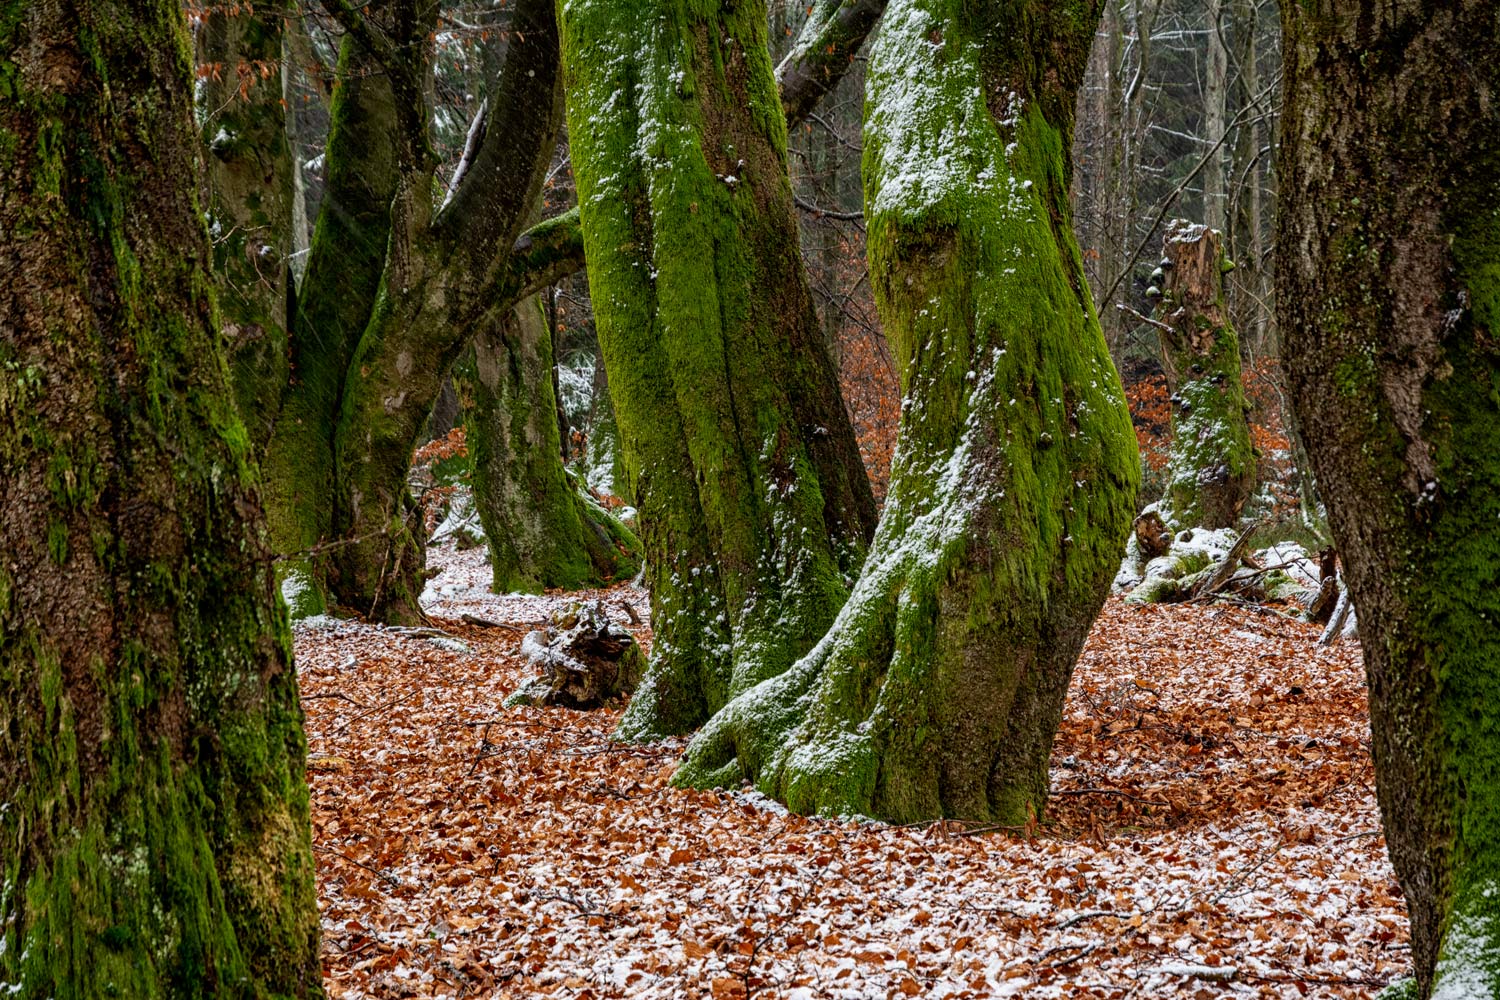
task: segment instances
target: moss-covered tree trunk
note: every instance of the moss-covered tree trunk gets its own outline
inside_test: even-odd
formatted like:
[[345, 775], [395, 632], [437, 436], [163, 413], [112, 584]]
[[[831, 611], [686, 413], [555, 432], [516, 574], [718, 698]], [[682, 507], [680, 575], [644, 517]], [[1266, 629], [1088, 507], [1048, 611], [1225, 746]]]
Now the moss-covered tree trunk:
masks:
[[215, 272], [218, 276], [221, 330], [229, 345], [232, 383], [240, 412], [257, 450], [264, 447], [271, 434], [287, 375], [288, 304], [293, 293], [290, 260], [293, 247], [294, 164], [287, 133], [282, 81], [283, 25], [289, 12], [276, 0], [253, 8], [217, 8], [208, 13], [198, 33], [198, 58], [203, 74], [196, 94], [202, 137], [206, 147], [204, 208], [208, 216]]
[[763, 3], [684, 5], [675, 1], [563, 0], [560, 8], [571, 148], [597, 325], [621, 439], [625, 467], [645, 546], [656, 636], [651, 669], [621, 723], [621, 736], [647, 738], [694, 729], [732, 695], [788, 668], [830, 625], [861, 562], [874, 518], [873, 500], [803, 273], [785, 153], [785, 127], [766, 41], [767, 17]]
[[504, 301], [509, 262], [525, 221], [535, 204], [553, 152], [561, 116], [556, 21], [549, 0], [520, 0], [514, 12], [504, 66], [491, 84], [485, 120], [480, 124], [461, 179], [451, 198], [438, 208], [437, 161], [429, 137], [430, 34], [437, 5], [418, 5], [385, 31], [345, 1], [334, 6], [347, 27], [376, 51], [396, 90], [397, 127], [393, 134], [400, 177], [392, 204], [392, 234], [377, 303], [347, 371], [335, 443], [335, 511], [344, 544], [335, 551], [330, 581], [341, 603], [382, 621], [405, 622], [423, 618], [418, 601], [423, 577], [423, 530], [405, 483], [411, 457], [432, 406], [458, 357], [490, 312], [505, 313], [517, 300]]
[[[398, 174], [390, 137], [397, 125], [391, 81], [359, 39], [346, 35], [340, 49], [331, 108], [330, 130], [325, 150], [325, 189], [291, 326], [289, 371], [273, 432], [262, 463], [268, 519], [275, 548], [281, 555], [282, 591], [294, 616], [322, 613], [326, 604], [327, 558], [315, 555], [316, 547], [336, 540], [338, 523], [334, 515], [334, 441], [345, 376], [376, 300], [390, 232], [390, 209]], [[369, 17], [383, 8], [383, 3], [374, 3]]]
[[1218, 231], [1176, 219], [1167, 227], [1162, 266], [1155, 278], [1161, 291], [1158, 327], [1172, 405], [1172, 439], [1168, 485], [1162, 506], [1163, 519], [1172, 527], [1225, 528], [1235, 526], [1255, 487], [1256, 456], [1250, 433], [1238, 341], [1224, 301], [1222, 276], [1228, 264], [1222, 250]]
[[207, 237], [194, 195], [199, 140], [192, 128], [190, 44], [177, 2], [81, 0], [67, 4], [9, 5], [0, 19], [0, 484], [0, 889], [0, 984], [24, 997], [301, 997], [321, 995], [301, 716], [285, 618], [276, 602], [247, 433], [234, 408], [215, 310]]
[[1381, 3], [1370, 0], [1283, 0], [1285, 100], [1282, 122], [1277, 280], [1278, 317], [1294, 402], [1355, 607], [1368, 680], [1377, 787], [1392, 863], [1402, 884], [1412, 924], [1412, 955], [1421, 994], [1445, 998], [1500, 997], [1500, 366], [1500, 7], [1489, 0]]
[[590, 586], [633, 575], [639, 569], [639, 544], [623, 526], [577, 488], [563, 466], [552, 374], [554, 365], [551, 339], [539, 299], [532, 297], [503, 316], [495, 326], [486, 326], [474, 338], [472, 360], [458, 366], [465, 399], [465, 423], [475, 501], [488, 540], [494, 590], [499, 593]]
[[1097, 3], [1047, 0], [977, 7], [959, 0], [894, 0], [886, 12], [869, 67], [864, 169], [872, 285], [903, 378], [903, 412], [888, 498], [864, 571], [837, 620], [814, 650], [788, 672], [731, 701], [696, 737], [675, 780], [688, 785], [730, 784], [745, 777], [798, 812], [862, 813], [903, 822], [946, 816], [1016, 825], [1041, 814], [1048, 793], [1048, 757], [1075, 660], [1118, 566], [1133, 512], [1139, 462], [1122, 391], [1091, 304], [1068, 213], [1069, 149], [1074, 104], [1098, 13]]

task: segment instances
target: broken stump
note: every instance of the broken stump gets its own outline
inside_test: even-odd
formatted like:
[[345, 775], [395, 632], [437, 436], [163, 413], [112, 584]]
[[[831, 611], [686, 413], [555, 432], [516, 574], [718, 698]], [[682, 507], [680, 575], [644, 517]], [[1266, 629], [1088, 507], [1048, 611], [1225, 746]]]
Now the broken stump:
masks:
[[550, 625], [526, 634], [522, 644], [522, 652], [540, 673], [505, 701], [507, 707], [519, 705], [559, 706], [577, 709], [594, 709], [634, 691], [644, 673], [646, 658], [631, 633], [609, 621], [602, 602], [595, 600], [573, 605], [555, 617]]

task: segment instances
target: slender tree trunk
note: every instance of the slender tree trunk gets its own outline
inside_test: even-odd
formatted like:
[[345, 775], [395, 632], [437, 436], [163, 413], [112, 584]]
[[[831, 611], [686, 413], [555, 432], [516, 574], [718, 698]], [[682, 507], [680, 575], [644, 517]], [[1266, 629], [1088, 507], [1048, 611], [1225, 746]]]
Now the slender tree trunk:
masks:
[[1169, 527], [1234, 527], [1254, 490], [1257, 457], [1251, 440], [1238, 341], [1225, 304], [1222, 275], [1226, 264], [1219, 232], [1177, 219], [1169, 224], [1165, 238], [1161, 304], [1157, 314], [1167, 327], [1159, 330], [1172, 405], [1172, 440], [1170, 465], [1162, 515]]
[[646, 738], [692, 730], [735, 693], [785, 670], [821, 636], [845, 599], [874, 521], [874, 503], [803, 271], [785, 153], [785, 129], [767, 46], [764, 4], [684, 6], [664, 0], [635, 5], [614, 0], [572, 0], [561, 11], [571, 146], [597, 325], [647, 557], [656, 638], [651, 669], [620, 725], [623, 737]]
[[468, 398], [465, 419], [475, 500], [488, 540], [494, 590], [499, 593], [592, 586], [635, 574], [639, 568], [639, 543], [618, 521], [578, 490], [563, 466], [551, 373], [554, 367], [551, 339], [539, 300], [533, 296], [475, 337], [473, 360], [459, 366], [459, 379]]
[[307, 997], [321, 994], [301, 715], [285, 617], [276, 602], [247, 433], [234, 408], [215, 312], [208, 242], [194, 194], [198, 145], [191, 118], [189, 40], [176, 2], [11, 5], [0, 17], [0, 129], [5, 190], [0, 209], [0, 483], [0, 844], [0, 980], [25, 997]]
[[206, 72], [199, 85], [198, 110], [205, 147], [205, 206], [209, 221], [222, 330], [229, 346], [232, 384], [240, 412], [257, 450], [264, 447], [271, 434], [287, 375], [288, 304], [293, 293], [289, 259], [293, 250], [294, 164], [288, 139], [282, 80], [282, 27], [288, 12], [274, 1], [253, 9], [217, 10], [207, 15], [198, 36], [199, 61]]
[[1048, 793], [1048, 757], [1074, 663], [1119, 563], [1134, 510], [1139, 461], [1123, 394], [1091, 304], [1069, 214], [1070, 140], [1075, 100], [1099, 11], [1099, 3], [1046, 0], [975, 8], [961, 0], [893, 0], [872, 52], [865, 131], [865, 183], [872, 281], [902, 377], [904, 404], [890, 491], [874, 543], [853, 594], [822, 641], [792, 669], [732, 701], [696, 737], [674, 781], [690, 785], [727, 784], [746, 778], [796, 811], [870, 815], [902, 822], [946, 816], [1013, 824], [1040, 816]]
[[[1207, 32], [1206, 63], [1203, 89], [1204, 111], [1203, 141], [1211, 145], [1220, 143], [1225, 133], [1229, 91], [1228, 52], [1224, 34], [1224, 0], [1206, 0], [1205, 15]], [[1201, 175], [1203, 195], [1203, 219], [1208, 228], [1223, 234], [1227, 228], [1228, 186], [1225, 171], [1225, 150], [1222, 145], [1210, 153]]]
[[1500, 7], [1488, 0], [1427, 3], [1362, 0], [1282, 0], [1285, 76], [1277, 272], [1279, 324], [1294, 399], [1355, 607], [1368, 678], [1377, 788], [1391, 856], [1412, 922], [1412, 951], [1420, 995], [1448, 998], [1500, 996], [1500, 585], [1500, 183]]
[[372, 56], [354, 37], [345, 36], [340, 49], [325, 158], [326, 184], [294, 317], [289, 377], [263, 465], [268, 520], [274, 545], [281, 555], [282, 590], [293, 617], [322, 613], [326, 606], [328, 559], [311, 555], [310, 550], [337, 537], [334, 501], [334, 438], [345, 376], [376, 300], [390, 232], [390, 208], [398, 175], [390, 138], [397, 124], [391, 83]]

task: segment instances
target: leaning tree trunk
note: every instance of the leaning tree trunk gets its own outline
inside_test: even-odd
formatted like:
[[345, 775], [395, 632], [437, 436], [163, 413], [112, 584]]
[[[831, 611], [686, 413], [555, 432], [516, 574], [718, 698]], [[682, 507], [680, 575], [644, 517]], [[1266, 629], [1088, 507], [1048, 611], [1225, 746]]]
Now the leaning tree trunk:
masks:
[[560, 5], [570, 136], [597, 328], [645, 546], [656, 636], [651, 669], [619, 726], [621, 736], [642, 740], [700, 726], [730, 696], [786, 669], [823, 634], [847, 595], [848, 579], [857, 572], [874, 519], [873, 499], [803, 272], [785, 152], [785, 127], [766, 41], [767, 19], [764, 3], [683, 5], [662, 0], [639, 5], [615, 0], [571, 0]]
[[1093, 310], [1068, 213], [1069, 145], [1075, 99], [1099, 10], [1097, 2], [1043, 0], [975, 8], [961, 0], [894, 0], [886, 14], [869, 66], [864, 168], [872, 285], [902, 373], [904, 404], [890, 491], [874, 543], [854, 592], [823, 640], [791, 670], [734, 700], [696, 737], [675, 780], [688, 785], [728, 784], [745, 777], [798, 812], [853, 813], [905, 821], [947, 816], [1019, 825], [1040, 814], [1048, 792], [1048, 757], [1074, 663], [1119, 562], [1133, 512], [1139, 462], [1123, 393]]
[[1373, 0], [1283, 0], [1285, 92], [1279, 174], [1277, 302], [1292, 395], [1355, 606], [1368, 679], [1377, 788], [1389, 849], [1411, 916], [1413, 960], [1421, 996], [1500, 997], [1500, 367], [1500, 8], [1490, 0], [1378, 3]]
[[1175, 219], [1167, 228], [1162, 266], [1156, 277], [1160, 284], [1159, 331], [1172, 406], [1172, 439], [1168, 484], [1163, 505], [1163, 519], [1172, 527], [1226, 528], [1235, 526], [1254, 489], [1257, 458], [1250, 434], [1238, 342], [1224, 299], [1222, 275], [1228, 265], [1220, 246], [1221, 234], [1203, 226]]
[[334, 511], [334, 439], [345, 375], [376, 300], [390, 232], [390, 208], [398, 176], [389, 138], [397, 124], [391, 83], [368, 50], [347, 35], [340, 49], [325, 158], [326, 186], [294, 315], [290, 347], [290, 372], [280, 403], [280, 410], [262, 463], [268, 519], [274, 544], [281, 557], [282, 590], [293, 617], [322, 613], [326, 606], [327, 559], [316, 548], [337, 538]]
[[257, 450], [264, 447], [271, 434], [287, 375], [288, 305], [292, 295], [290, 256], [293, 251], [294, 162], [288, 137], [282, 81], [283, 24], [288, 14], [280, 3], [270, 2], [255, 8], [217, 9], [207, 14], [197, 36], [201, 78], [197, 98], [202, 136], [206, 147], [204, 204], [208, 215], [223, 336], [228, 341], [232, 384], [241, 416]]
[[465, 423], [475, 501], [487, 538], [495, 592], [539, 592], [545, 588], [575, 589], [633, 576], [639, 569], [639, 543], [621, 524], [575, 486], [563, 465], [552, 376], [553, 350], [540, 301], [534, 296], [476, 335], [472, 360], [459, 366], [459, 380], [466, 397]]
[[234, 407], [218, 330], [207, 239], [194, 194], [198, 148], [191, 118], [189, 43], [177, 3], [79, 2], [11, 7], [0, 19], [4, 193], [0, 204], [0, 536], [0, 901], [0, 981], [23, 997], [321, 996], [302, 726], [286, 620], [276, 603], [248, 438]]

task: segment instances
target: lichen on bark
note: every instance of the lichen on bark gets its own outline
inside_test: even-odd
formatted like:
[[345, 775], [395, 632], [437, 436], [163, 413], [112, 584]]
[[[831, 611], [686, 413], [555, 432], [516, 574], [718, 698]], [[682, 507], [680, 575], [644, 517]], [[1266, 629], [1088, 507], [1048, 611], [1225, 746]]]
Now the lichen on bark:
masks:
[[681, 786], [724, 785], [745, 778], [798, 812], [855, 813], [902, 821], [942, 817], [1021, 824], [1040, 815], [1047, 797], [1047, 760], [1074, 662], [1119, 561], [1133, 512], [1139, 463], [1122, 392], [1089, 298], [1068, 215], [1069, 141], [1073, 106], [1098, 10], [1096, 3], [1026, 3], [976, 10], [956, 0], [896, 0], [886, 12], [869, 67], [864, 169], [872, 283], [902, 376], [903, 410], [888, 499], [871, 551], [850, 599], [819, 645], [787, 672], [734, 699], [696, 736], [674, 781]]
[[766, 42], [766, 13], [763, 3], [684, 5], [667, 0], [632, 5], [612, 0], [564, 0], [559, 4], [571, 145], [596, 321], [620, 434], [626, 480], [638, 511], [653, 605], [654, 645], [651, 669], [620, 725], [619, 735], [636, 740], [689, 731], [734, 694], [784, 670], [820, 637], [843, 602], [874, 522], [873, 501], [802, 269], [785, 153], [785, 128]]

